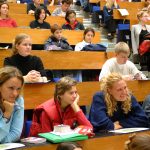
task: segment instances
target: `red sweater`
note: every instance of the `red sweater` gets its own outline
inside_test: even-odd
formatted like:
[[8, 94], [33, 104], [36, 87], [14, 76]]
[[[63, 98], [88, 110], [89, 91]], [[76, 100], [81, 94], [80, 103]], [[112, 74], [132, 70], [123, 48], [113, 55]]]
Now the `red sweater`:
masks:
[[82, 110], [78, 111], [79, 112], [74, 112], [74, 111], [71, 106], [68, 106], [64, 112], [61, 111], [60, 104], [59, 105], [58, 101], [54, 101], [54, 99], [50, 99], [52, 100], [47, 101], [36, 108], [34, 111], [32, 123], [30, 130], [30, 136], [37, 136], [39, 132], [40, 133], [48, 132], [52, 131], [54, 126], [57, 125], [63, 124], [68, 125], [70, 125], [72, 129], [75, 128], [76, 125], [83, 125], [87, 126], [92, 127], [91, 123], [89, 122], [83, 113]]
[[17, 27], [17, 25], [16, 21], [10, 18], [6, 18], [8, 19], [0, 19], [0, 27]]

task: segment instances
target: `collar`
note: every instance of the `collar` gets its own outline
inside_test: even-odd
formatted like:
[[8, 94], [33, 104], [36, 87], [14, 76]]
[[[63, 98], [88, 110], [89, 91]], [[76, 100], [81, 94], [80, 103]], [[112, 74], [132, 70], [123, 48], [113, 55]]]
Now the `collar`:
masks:
[[76, 19], [73, 24], [71, 24], [68, 22], [66, 22], [66, 25], [70, 25], [70, 26], [72, 29], [73, 31], [78, 23], [78, 21]]

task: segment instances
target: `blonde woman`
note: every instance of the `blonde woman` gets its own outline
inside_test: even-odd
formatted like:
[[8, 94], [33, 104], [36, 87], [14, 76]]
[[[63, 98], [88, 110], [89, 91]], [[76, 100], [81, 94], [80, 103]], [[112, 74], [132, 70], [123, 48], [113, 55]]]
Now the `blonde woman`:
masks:
[[107, 0], [106, 4], [103, 9], [104, 17], [104, 22], [108, 31], [108, 36], [107, 37], [108, 39], [112, 39], [113, 37], [113, 35], [116, 31], [116, 22], [113, 18], [113, 9], [115, 9], [119, 8], [118, 4], [117, 4], [116, 0]]
[[104, 78], [101, 82], [101, 89], [102, 91], [97, 93], [94, 95], [89, 116], [89, 119], [93, 126], [95, 132], [99, 131], [100, 130], [111, 130], [123, 128], [138, 127], [147, 127], [148, 125], [148, 119], [141, 107], [136, 100], [136, 98], [130, 94], [125, 81], [120, 74], [114, 73], [112, 73]]

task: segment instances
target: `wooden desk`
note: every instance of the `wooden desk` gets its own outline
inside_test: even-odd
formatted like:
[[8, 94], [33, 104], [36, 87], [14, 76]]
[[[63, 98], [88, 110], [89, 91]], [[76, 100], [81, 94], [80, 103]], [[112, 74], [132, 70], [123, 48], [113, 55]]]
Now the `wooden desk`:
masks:
[[[90, 139], [82, 141], [77, 141], [83, 148], [83, 150], [99, 150], [97, 149], [104, 150], [124, 150], [125, 142], [126, 141], [128, 140], [130, 135], [132, 134], [130, 133], [131, 134], [126, 134], [111, 136], [95, 138]], [[36, 146], [36, 145], [32, 147], [26, 148], [27, 147], [21, 148], [19, 149], [34, 150], [56, 150], [57, 144], [45, 144], [47, 145]], [[135, 134], [150, 134], [150, 131], [144, 131], [142, 132], [138, 132]]]
[[[46, 84], [25, 84], [23, 92], [24, 97], [25, 101], [25, 109], [33, 109], [39, 105], [40, 104], [53, 97], [55, 83], [48, 83]], [[79, 105], [85, 105], [90, 106], [91, 104], [93, 95], [97, 92], [100, 91], [100, 82], [96, 81], [94, 82], [86, 82], [78, 83], [77, 87], [80, 98]], [[132, 92], [139, 102], [142, 102], [149, 93], [150, 95], [150, 81], [128, 81], [128, 86], [129, 88]]]
[[[32, 43], [35, 44], [44, 44], [45, 42], [51, 34], [50, 30], [46, 29], [36, 29], [20, 28], [9, 28], [1, 27], [0, 30], [0, 43], [12, 43], [13, 39], [20, 33], [25, 33], [31, 36], [32, 40]], [[85, 31], [81, 30], [63, 30], [63, 33], [62, 33], [66, 39], [68, 39], [69, 44], [72, 45], [76, 45], [77, 43], [82, 41], [83, 39], [83, 32]], [[95, 32], [95, 37], [94, 35], [93, 43], [99, 43], [100, 41], [100, 32], [96, 31], [98, 32]]]

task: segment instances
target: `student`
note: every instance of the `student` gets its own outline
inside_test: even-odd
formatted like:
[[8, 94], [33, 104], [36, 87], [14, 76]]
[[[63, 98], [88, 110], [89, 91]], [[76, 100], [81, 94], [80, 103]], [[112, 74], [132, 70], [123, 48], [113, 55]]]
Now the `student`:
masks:
[[65, 17], [66, 22], [67, 23], [63, 24], [62, 29], [73, 30], [84, 30], [84, 28], [83, 24], [79, 22], [76, 18], [76, 14], [74, 10], [68, 10]]
[[50, 16], [51, 14], [47, 8], [44, 4], [40, 4], [40, 0], [33, 0], [33, 2], [27, 4], [27, 14], [34, 14], [37, 7], [38, 8], [40, 6], [44, 8], [47, 16]]
[[83, 41], [76, 44], [75, 49], [75, 51], [81, 51], [83, 47], [85, 47], [87, 45], [92, 44], [92, 41], [95, 35], [95, 33], [94, 29], [89, 27], [90, 28], [86, 28], [84, 31], [83, 37]]
[[34, 17], [35, 15], [35, 20], [30, 23], [30, 27], [32, 28], [45, 29], [50, 29], [50, 25], [47, 21], [46, 23], [45, 20], [47, 16], [44, 8], [40, 6], [41, 7], [38, 7], [35, 11]]
[[23, 86], [24, 82], [24, 80], [19, 70], [13, 67], [5, 67], [0, 69], [0, 143], [7, 143], [14, 142], [18, 141], [21, 135], [23, 126], [24, 114], [24, 100], [22, 96], [20, 96], [21, 90]]
[[82, 150], [82, 148], [78, 143], [72, 142], [64, 142], [66, 143], [62, 143], [57, 146], [56, 150]]
[[73, 129], [77, 127], [79, 125], [83, 125], [88, 126], [92, 128], [92, 126], [88, 120], [87, 120], [85, 115], [83, 113], [78, 104], [79, 100], [79, 96], [76, 87], [77, 82], [73, 79], [69, 77], [63, 77], [57, 82], [55, 87], [54, 98], [53, 98], [38, 106], [34, 111], [32, 123], [30, 131], [30, 135], [33, 136], [37, 136], [39, 132], [40, 133], [48, 132], [53, 131], [55, 125], [59, 125], [62, 124], [66, 125], [70, 125], [71, 129]]
[[108, 32], [107, 38], [109, 39], [113, 39], [114, 38], [114, 34], [116, 31], [116, 22], [113, 18], [113, 9], [118, 9], [119, 7], [116, 1], [117, 0], [107, 0], [106, 4], [103, 9], [104, 18], [104, 22], [107, 28]]
[[65, 17], [66, 13], [70, 8], [70, 6], [72, 2], [71, 0], [62, 0], [62, 5], [54, 10], [52, 13], [52, 16], [61, 16]]
[[8, 3], [4, 2], [2, 3], [0, 3], [0, 27], [17, 27], [17, 24], [15, 20], [9, 17], [8, 13], [9, 9], [9, 7]]
[[[132, 25], [131, 30], [131, 37], [132, 47], [134, 59], [134, 63], [139, 63], [138, 59], [139, 49], [140, 44], [145, 40], [146, 40], [144, 36], [149, 32], [150, 32], [150, 25], [147, 25], [148, 20], [149, 16], [148, 12], [146, 11], [139, 11], [137, 15], [137, 16], [139, 23], [134, 25]], [[146, 68], [145, 70], [144, 67], [145, 65], [147, 68], [147, 64], [150, 62], [146, 62], [146, 59], [149, 59], [147, 55], [148, 53], [143, 54], [145, 55], [140, 56], [140, 64], [142, 68], [140, 69], [143, 70], [143, 71], [148, 69]]]
[[150, 143], [149, 145], [150, 141], [150, 135], [146, 134], [142, 134], [144, 135], [140, 134], [140, 135], [132, 134], [129, 138], [129, 140], [125, 142], [125, 150], [150, 150]]
[[95, 131], [96, 132], [100, 130], [113, 130], [122, 128], [143, 127], [148, 127], [148, 119], [142, 108], [134, 96], [130, 94], [126, 83], [122, 76], [117, 73], [112, 73], [105, 77], [101, 82], [101, 92], [96, 93], [93, 97], [93, 101], [91, 107], [89, 117], [89, 119], [92, 124]]
[[44, 48], [46, 50], [73, 50], [72, 48], [69, 44], [66, 39], [62, 37], [62, 28], [56, 24], [54, 24], [51, 28], [51, 32], [52, 34], [45, 43]]
[[99, 80], [100, 80], [107, 75], [111, 73], [116, 72], [121, 74], [125, 80], [131, 80], [135, 79], [137, 80], [146, 79], [146, 76], [136, 68], [136, 67], [132, 62], [128, 60], [128, 55], [129, 57], [130, 51], [129, 46], [124, 42], [120, 42], [115, 45], [115, 51], [116, 57], [108, 59], [104, 64], [101, 71], [99, 76]]
[[18, 68], [22, 73], [24, 77], [25, 82], [37, 82], [41, 80], [41, 76], [46, 76], [46, 74], [44, 70], [43, 64], [40, 58], [36, 56], [32, 56], [31, 54], [32, 42], [30, 36], [26, 34], [21, 34], [23, 33], [19, 34], [15, 37], [15, 41], [14, 41], [12, 49], [12, 53], [13, 53], [11, 57], [6, 57], [4, 60], [4, 66], [14, 66]]

